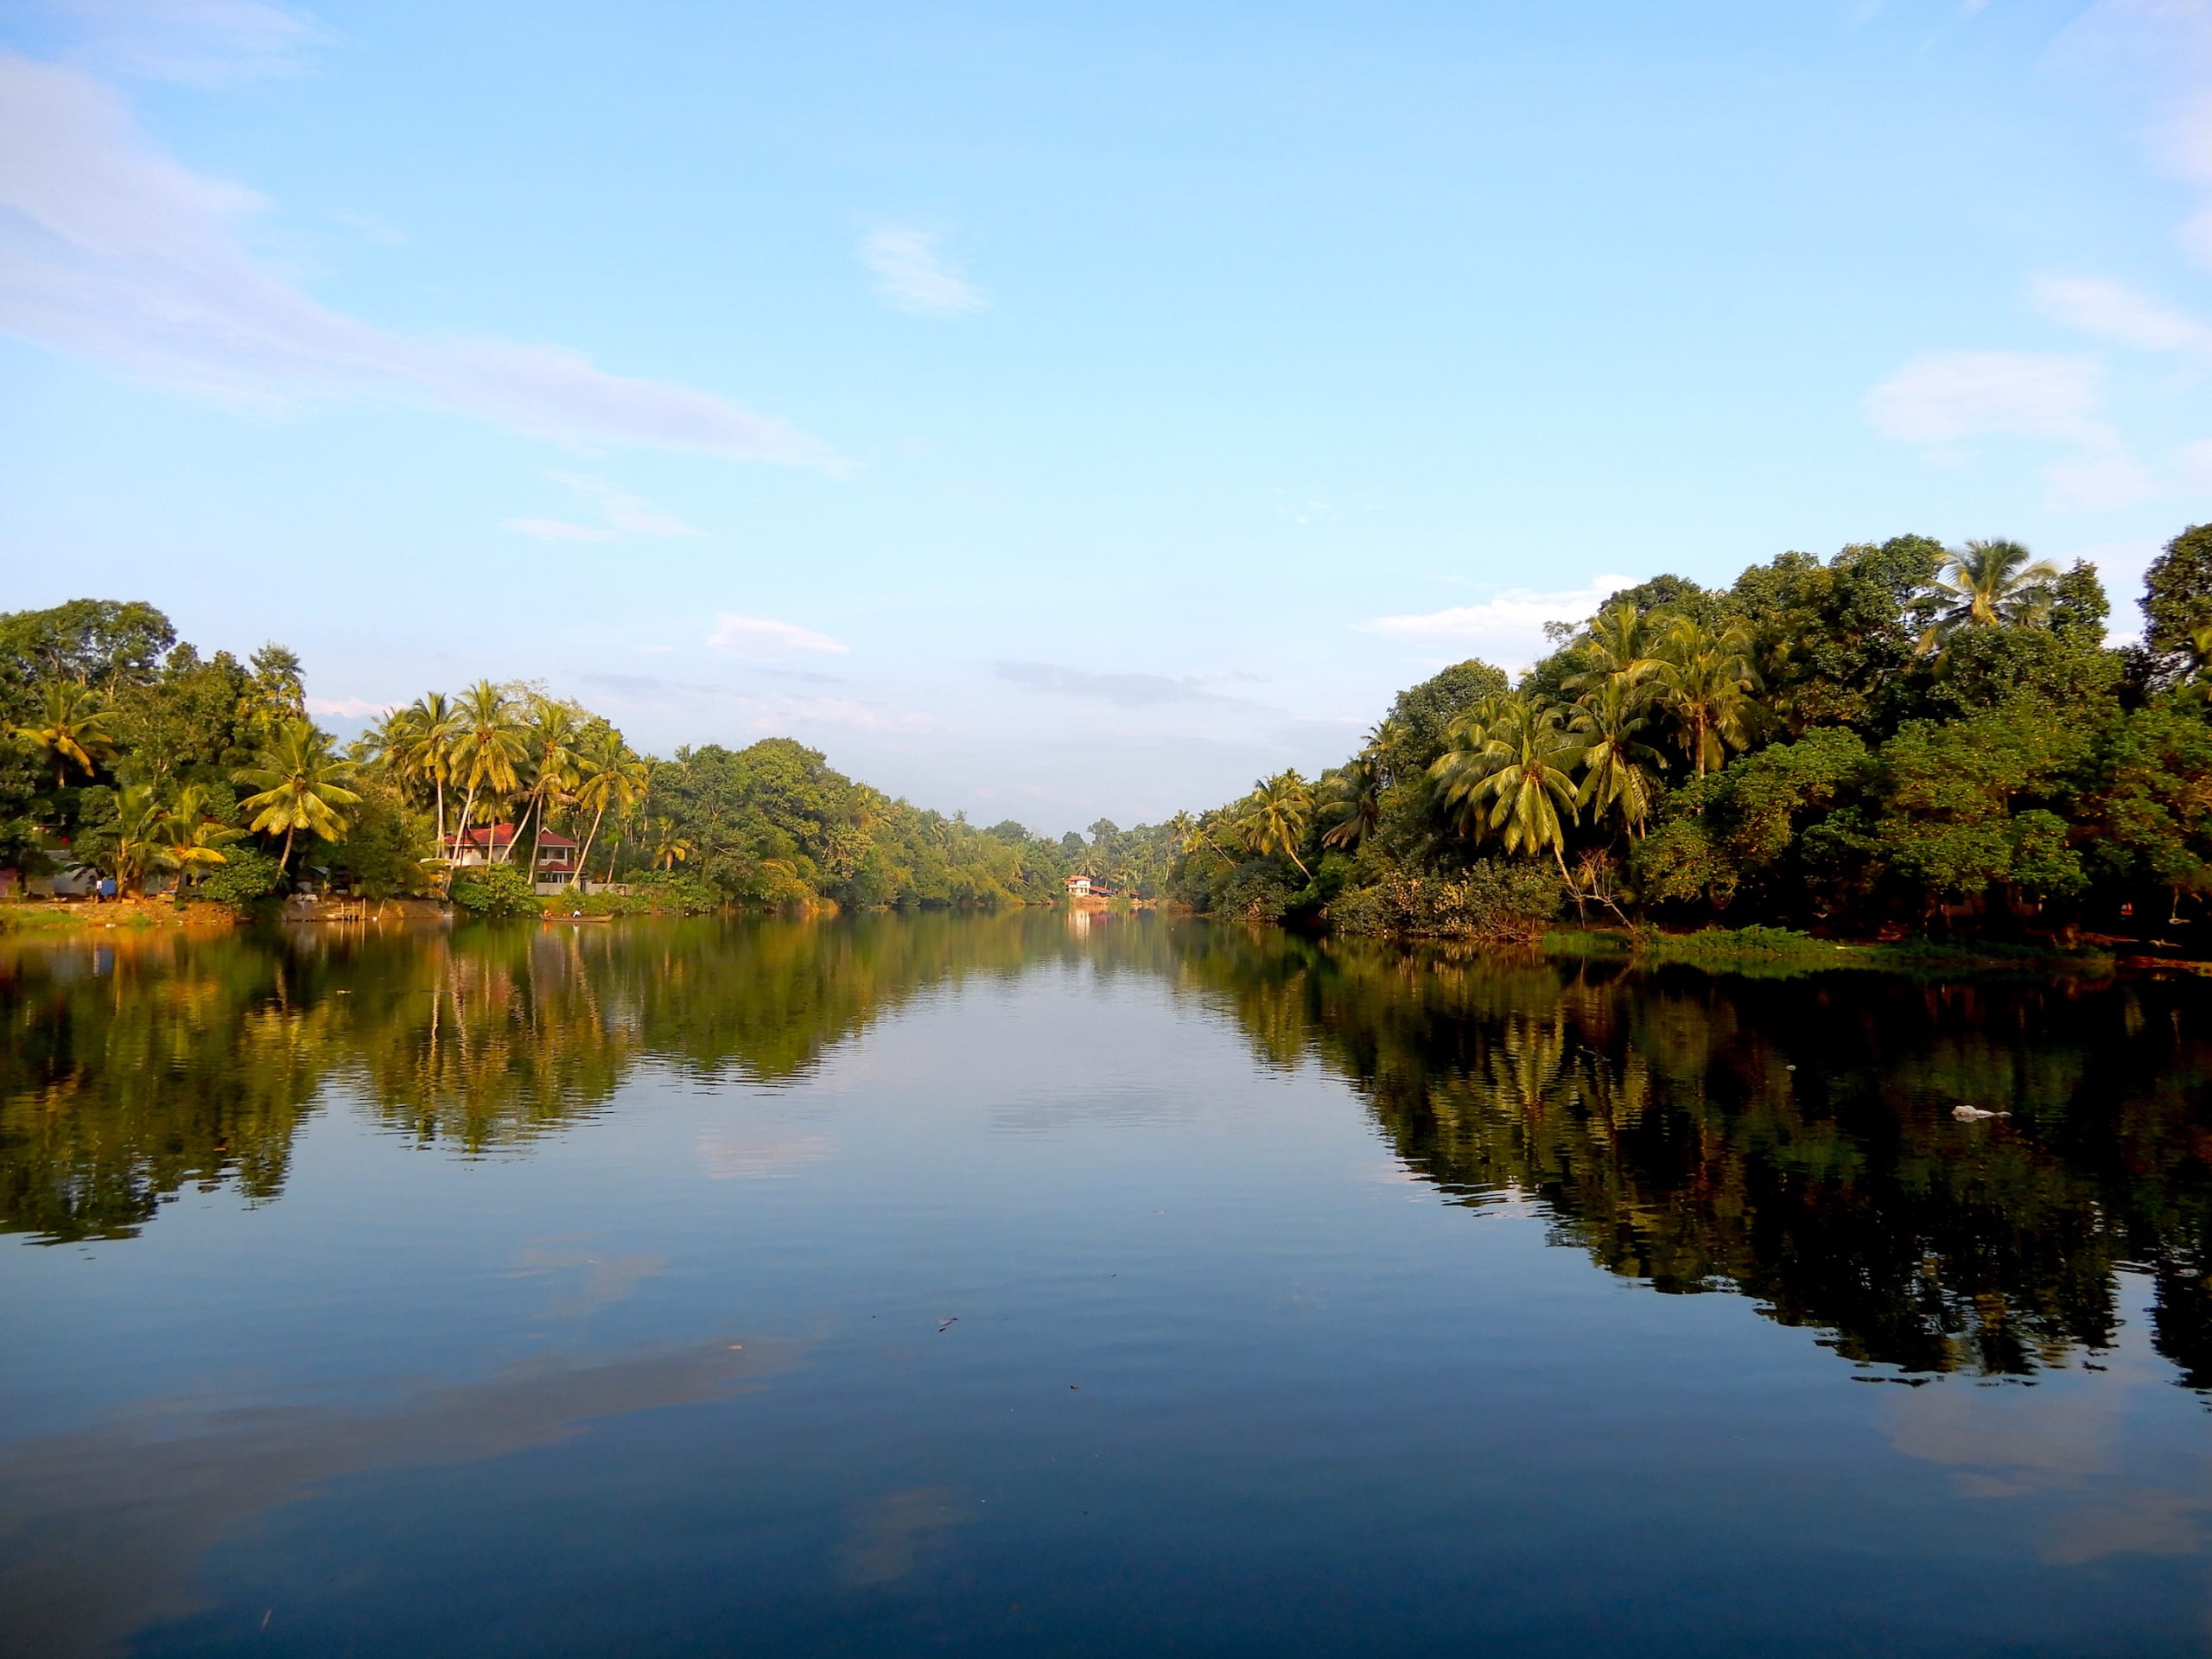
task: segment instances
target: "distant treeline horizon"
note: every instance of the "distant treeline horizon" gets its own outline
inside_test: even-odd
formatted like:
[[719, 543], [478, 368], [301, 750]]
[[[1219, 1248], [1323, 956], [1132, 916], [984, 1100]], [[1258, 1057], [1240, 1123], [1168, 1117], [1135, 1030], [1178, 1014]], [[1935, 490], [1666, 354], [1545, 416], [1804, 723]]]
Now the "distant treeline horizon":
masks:
[[[2109, 603], [2092, 564], [2061, 570], [2005, 540], [1946, 546], [1917, 535], [1756, 564], [1723, 589], [1663, 575], [1616, 594], [1518, 678], [1471, 658], [1402, 692], [1354, 755], [1312, 780], [1286, 770], [1224, 806], [1125, 830], [1106, 818], [1054, 839], [1011, 819], [982, 827], [856, 783], [796, 739], [681, 747], [665, 760], [638, 753], [610, 720], [531, 683], [483, 681], [391, 710], [345, 746], [308, 717], [298, 658], [280, 645], [203, 658], [151, 604], [92, 599], [0, 616], [0, 866], [98, 869], [128, 889], [163, 873], [206, 896], [246, 905], [307, 875], [373, 898], [447, 891], [481, 909], [524, 906], [549, 834], [575, 844], [557, 879], [654, 887], [683, 908], [965, 906], [1057, 901], [1077, 874], [1116, 896], [1235, 918], [1389, 933], [1531, 937], [1570, 904], [1587, 917], [1823, 926], [2065, 926], [2153, 909], [2185, 923], [2212, 893], [2212, 526], [2190, 526], [2150, 567], [2139, 645], [2106, 645]], [[488, 868], [457, 875], [445, 863], [456, 839], [494, 823], [514, 826]]]

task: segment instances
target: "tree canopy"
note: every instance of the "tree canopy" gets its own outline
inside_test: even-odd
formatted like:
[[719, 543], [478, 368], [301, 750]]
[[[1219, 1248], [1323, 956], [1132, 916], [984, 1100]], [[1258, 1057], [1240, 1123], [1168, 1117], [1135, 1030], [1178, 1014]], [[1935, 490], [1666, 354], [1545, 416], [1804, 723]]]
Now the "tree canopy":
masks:
[[1845, 547], [1829, 558], [1789, 551], [1716, 589], [1666, 575], [1613, 594], [1585, 622], [1551, 627], [1552, 652], [1515, 680], [1479, 661], [1459, 664], [1401, 695], [1358, 751], [1313, 785], [1319, 809], [1295, 846], [1267, 823], [1260, 792], [1188, 820], [1169, 890], [1204, 911], [1430, 931], [1492, 926], [1497, 887], [1485, 867], [1549, 864], [1557, 886], [1513, 888], [1522, 932], [1561, 901], [1657, 918], [1776, 923], [1869, 932], [1939, 925], [2006, 929], [2185, 924], [2212, 892], [2212, 525], [2177, 536], [2149, 573], [2145, 645], [2134, 655], [2106, 643], [2109, 603], [2091, 564], [2061, 569], [2012, 540], [1979, 540], [1952, 550], [1919, 535]]

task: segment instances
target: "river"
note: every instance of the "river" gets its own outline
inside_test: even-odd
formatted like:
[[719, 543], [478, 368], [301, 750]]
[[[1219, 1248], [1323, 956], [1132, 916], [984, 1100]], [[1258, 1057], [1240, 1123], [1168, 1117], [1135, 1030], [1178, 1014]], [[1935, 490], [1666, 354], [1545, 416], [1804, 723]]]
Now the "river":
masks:
[[1745, 976], [1313, 941], [1161, 916], [1030, 913], [93, 935], [0, 943], [0, 1649], [29, 1655], [1390, 1654], [2171, 1654], [2212, 1642], [2212, 982], [1846, 970]]

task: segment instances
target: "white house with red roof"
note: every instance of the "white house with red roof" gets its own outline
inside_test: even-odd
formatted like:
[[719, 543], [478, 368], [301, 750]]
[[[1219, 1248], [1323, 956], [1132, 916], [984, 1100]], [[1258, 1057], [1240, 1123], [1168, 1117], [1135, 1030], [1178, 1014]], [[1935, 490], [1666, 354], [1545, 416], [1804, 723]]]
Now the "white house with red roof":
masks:
[[[531, 836], [525, 833], [518, 839], [514, 824], [503, 823], [474, 828], [463, 835], [448, 837], [441, 849], [456, 868], [479, 868], [495, 863], [511, 863], [522, 869], [529, 863]], [[578, 842], [548, 828], [537, 833], [537, 893], [550, 893], [565, 889], [576, 868]]]

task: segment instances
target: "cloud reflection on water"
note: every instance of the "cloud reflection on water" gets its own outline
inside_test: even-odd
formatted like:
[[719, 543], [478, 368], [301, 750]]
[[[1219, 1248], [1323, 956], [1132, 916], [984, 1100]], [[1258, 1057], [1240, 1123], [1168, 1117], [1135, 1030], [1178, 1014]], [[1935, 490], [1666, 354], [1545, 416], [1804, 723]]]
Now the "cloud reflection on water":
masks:
[[237, 1406], [196, 1399], [150, 1402], [121, 1422], [21, 1443], [0, 1452], [0, 1513], [13, 1519], [0, 1533], [0, 1592], [13, 1651], [56, 1659], [112, 1653], [148, 1624], [186, 1617], [204, 1605], [194, 1581], [202, 1555], [258, 1517], [339, 1478], [374, 1471], [453, 1467], [569, 1440], [596, 1420], [723, 1400], [792, 1367], [799, 1351], [791, 1344], [720, 1338], [685, 1346], [642, 1348], [613, 1357], [548, 1356], [512, 1363], [478, 1381], [423, 1389], [383, 1410], [343, 1412], [293, 1406]]

